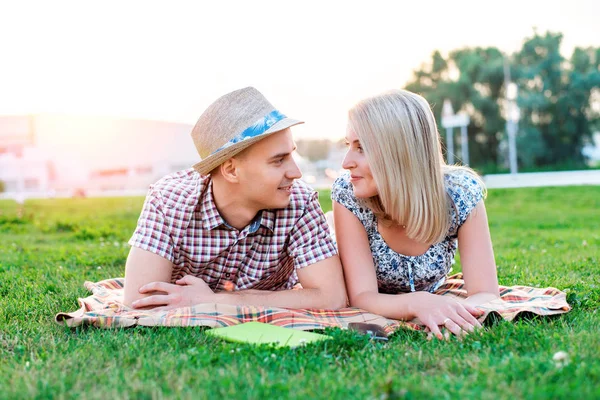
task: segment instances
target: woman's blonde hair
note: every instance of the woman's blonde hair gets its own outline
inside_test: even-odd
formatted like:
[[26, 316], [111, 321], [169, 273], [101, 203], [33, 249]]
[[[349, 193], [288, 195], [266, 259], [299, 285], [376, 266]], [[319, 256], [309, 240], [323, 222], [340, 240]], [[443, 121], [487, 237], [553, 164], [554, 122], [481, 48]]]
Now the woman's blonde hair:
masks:
[[405, 225], [407, 236], [422, 243], [438, 243], [446, 237], [450, 224], [449, 206], [454, 206], [446, 192], [444, 182], [444, 174], [459, 170], [474, 176], [484, 188], [483, 183], [474, 171], [466, 167], [446, 165], [443, 156], [436, 123], [430, 107], [424, 98], [414, 93], [403, 90], [396, 90], [362, 100], [349, 111], [349, 128], [355, 132], [359, 139], [372, 173], [379, 195], [363, 200], [383, 223]]

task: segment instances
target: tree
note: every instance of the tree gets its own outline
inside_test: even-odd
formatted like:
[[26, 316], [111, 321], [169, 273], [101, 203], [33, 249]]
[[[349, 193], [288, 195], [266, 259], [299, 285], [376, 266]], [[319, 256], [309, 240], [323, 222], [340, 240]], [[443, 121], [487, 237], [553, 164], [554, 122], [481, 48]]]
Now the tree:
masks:
[[441, 110], [444, 99], [450, 99], [455, 110], [467, 113], [471, 120], [468, 132], [471, 165], [489, 171], [496, 170], [506, 157], [500, 147], [506, 140], [504, 106], [505, 87], [504, 65], [505, 59], [510, 62], [510, 72], [519, 87], [518, 103], [521, 109], [521, 118], [517, 142], [519, 162], [522, 166], [532, 168], [562, 164], [581, 166], [584, 162], [581, 150], [584, 143], [594, 130], [600, 128], [599, 111], [592, 106], [594, 96], [600, 98], [600, 48], [576, 48], [568, 61], [560, 55], [561, 33], [547, 33], [543, 36], [534, 32], [533, 36], [525, 40], [522, 49], [512, 56], [504, 55], [496, 48], [466, 48], [453, 51], [445, 59], [438, 50], [433, 53], [430, 62], [415, 71], [413, 79], [406, 85], [406, 89], [422, 94], [432, 105], [436, 119], [441, 127]]
[[515, 62], [519, 67], [516, 72], [520, 94], [518, 103], [522, 111], [522, 117], [519, 139], [520, 162], [524, 165], [531, 166], [564, 164], [583, 165], [584, 160], [581, 150], [586, 138], [591, 138], [592, 126], [598, 119], [591, 107], [592, 90], [600, 85], [600, 73], [598, 69], [600, 49], [586, 49], [576, 48], [568, 61], [561, 56], [559, 51], [562, 35], [558, 33], [547, 33], [543, 36], [536, 34], [525, 42], [520, 52], [515, 55]]
[[498, 99], [501, 95], [503, 87], [503, 58], [501, 52], [495, 48], [468, 48], [452, 51], [446, 61], [438, 51], [434, 52], [430, 64], [415, 72], [415, 78], [405, 87], [409, 90], [422, 94], [432, 105], [435, 117], [441, 128], [441, 118], [442, 106], [444, 99], [450, 100], [455, 111], [465, 112], [470, 116], [471, 122], [467, 131], [469, 141], [470, 159], [471, 165], [483, 165], [491, 162], [495, 164], [498, 158], [498, 145], [504, 131], [504, 120], [501, 116]]

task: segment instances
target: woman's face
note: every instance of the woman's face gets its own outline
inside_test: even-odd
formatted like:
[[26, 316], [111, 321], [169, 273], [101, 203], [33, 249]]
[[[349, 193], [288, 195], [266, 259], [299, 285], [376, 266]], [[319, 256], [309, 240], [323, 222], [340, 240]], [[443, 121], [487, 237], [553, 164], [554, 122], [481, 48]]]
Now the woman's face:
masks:
[[377, 188], [365, 155], [360, 142], [355, 132], [348, 126], [346, 137], [345, 137], [348, 150], [341, 167], [350, 171], [351, 177], [350, 181], [353, 185], [355, 197], [364, 198], [372, 197], [378, 194]]

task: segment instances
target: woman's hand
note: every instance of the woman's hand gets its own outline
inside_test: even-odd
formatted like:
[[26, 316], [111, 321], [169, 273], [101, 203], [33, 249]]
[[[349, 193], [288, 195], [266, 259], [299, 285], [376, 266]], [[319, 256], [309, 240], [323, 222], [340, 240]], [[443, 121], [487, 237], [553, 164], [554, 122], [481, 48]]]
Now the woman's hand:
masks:
[[416, 292], [411, 294], [411, 302], [410, 306], [411, 312], [416, 317], [429, 329], [429, 331], [439, 339], [444, 338], [439, 327], [445, 327], [456, 336], [461, 336], [473, 331], [476, 328], [480, 328], [481, 324], [477, 321], [476, 317], [482, 316], [483, 312], [466, 303], [462, 303], [451, 297], [446, 297], [425, 292]]

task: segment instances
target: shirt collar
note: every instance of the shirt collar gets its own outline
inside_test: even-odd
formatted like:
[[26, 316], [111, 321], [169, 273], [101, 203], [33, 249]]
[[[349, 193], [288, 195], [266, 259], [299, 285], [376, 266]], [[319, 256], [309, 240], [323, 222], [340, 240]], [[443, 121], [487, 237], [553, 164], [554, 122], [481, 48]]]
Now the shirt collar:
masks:
[[262, 213], [261, 217], [260, 224], [268, 229], [273, 233], [274, 231], [275, 216], [275, 212], [272, 210], [262, 210], [261, 213]]
[[[204, 195], [201, 200], [200, 214], [202, 217], [202, 228], [206, 230], [211, 230], [222, 225], [223, 225], [231, 229], [236, 229], [227, 224], [219, 212], [214, 201], [212, 189], [212, 179], [209, 177]], [[249, 233], [254, 233], [258, 230], [260, 225], [264, 226], [272, 232], [274, 232], [275, 212], [272, 210], [261, 210], [249, 224]]]
[[204, 194], [201, 200], [200, 214], [201, 216], [202, 228], [206, 230], [211, 230], [225, 223], [225, 222], [219, 212], [214, 201], [212, 190], [212, 180], [209, 176], [208, 180], [207, 185], [204, 191]]

